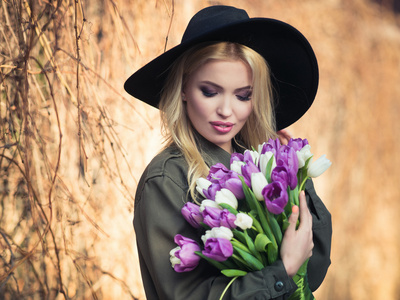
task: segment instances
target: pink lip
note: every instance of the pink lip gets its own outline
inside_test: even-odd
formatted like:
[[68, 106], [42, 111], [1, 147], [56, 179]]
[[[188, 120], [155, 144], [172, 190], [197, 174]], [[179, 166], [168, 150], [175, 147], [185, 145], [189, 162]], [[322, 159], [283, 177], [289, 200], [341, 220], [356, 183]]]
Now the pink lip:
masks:
[[210, 123], [216, 131], [220, 132], [221, 133], [227, 133], [231, 131], [233, 127], [234, 124], [229, 122], [226, 122], [217, 121], [213, 122], [210, 122]]

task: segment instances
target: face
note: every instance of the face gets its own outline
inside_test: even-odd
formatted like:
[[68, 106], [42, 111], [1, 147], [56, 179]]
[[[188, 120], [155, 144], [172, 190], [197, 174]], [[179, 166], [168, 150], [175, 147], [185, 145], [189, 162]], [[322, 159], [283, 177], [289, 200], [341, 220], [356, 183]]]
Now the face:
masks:
[[183, 91], [183, 98], [186, 103], [187, 114], [193, 126], [204, 138], [231, 153], [231, 142], [234, 136], [241, 130], [252, 111], [252, 78], [251, 69], [243, 62], [239, 60], [210, 60], [190, 75]]

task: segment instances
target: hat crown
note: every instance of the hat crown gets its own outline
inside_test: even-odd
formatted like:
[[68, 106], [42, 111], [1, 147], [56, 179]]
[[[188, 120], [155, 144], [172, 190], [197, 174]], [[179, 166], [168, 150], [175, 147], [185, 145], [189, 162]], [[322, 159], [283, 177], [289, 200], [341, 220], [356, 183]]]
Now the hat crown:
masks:
[[218, 5], [214, 5], [206, 8], [200, 11], [192, 17], [183, 35], [182, 39], [182, 43], [194, 39], [207, 33], [224, 27], [243, 20], [249, 19], [248, 13], [244, 10], [240, 9], [230, 6]]

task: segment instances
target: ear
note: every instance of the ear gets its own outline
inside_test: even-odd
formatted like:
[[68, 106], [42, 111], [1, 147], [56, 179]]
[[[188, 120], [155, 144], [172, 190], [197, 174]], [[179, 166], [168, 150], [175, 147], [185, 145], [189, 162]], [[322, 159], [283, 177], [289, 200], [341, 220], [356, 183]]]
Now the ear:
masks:
[[184, 92], [182, 91], [181, 95], [183, 103], [184, 102], [188, 101], [186, 100], [186, 96]]

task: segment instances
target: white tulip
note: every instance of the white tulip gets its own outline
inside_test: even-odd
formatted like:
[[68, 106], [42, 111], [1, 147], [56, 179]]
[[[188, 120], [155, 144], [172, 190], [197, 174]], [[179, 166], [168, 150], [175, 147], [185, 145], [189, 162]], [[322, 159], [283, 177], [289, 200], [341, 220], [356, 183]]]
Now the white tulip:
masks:
[[204, 178], [198, 178], [196, 181], [196, 189], [204, 198], [205, 196], [203, 192], [203, 189], [208, 189], [208, 188], [212, 183], [208, 180]]
[[265, 141], [263, 144], [259, 144], [258, 147], [258, 153], [260, 154], [262, 150], [263, 146], [265, 143]]
[[257, 172], [259, 173], [252, 173], [251, 176], [251, 186], [256, 198], [260, 201], [264, 200], [262, 193], [263, 188], [268, 185], [268, 182], [265, 176], [262, 172]]
[[250, 150], [246, 150], [244, 153], [245, 156], [247, 153], [250, 154], [250, 155], [252, 159], [252, 161], [257, 167], [258, 163], [260, 157], [259, 152], [254, 151]]
[[310, 177], [314, 178], [319, 176], [327, 170], [331, 165], [332, 164], [329, 159], [327, 159], [325, 155], [323, 155], [319, 158], [308, 167], [307, 174]]
[[[267, 152], [264, 154], [260, 155], [259, 163], [259, 167], [262, 173], [266, 176], [266, 169], [267, 165], [271, 158], [272, 156], [273, 158], [273, 153], [271, 152]], [[273, 170], [276, 166], [276, 162], [274, 157], [273, 159], [272, 166], [271, 170]]]
[[204, 235], [201, 236], [201, 240], [203, 241], [204, 245], [208, 239], [211, 238], [223, 238], [229, 240], [230, 240], [234, 237], [233, 236], [232, 230], [226, 227], [222, 226], [220, 227], [215, 227], [210, 230], [207, 230]]
[[239, 213], [236, 215], [236, 219], [234, 223], [234, 224], [239, 227], [243, 230], [245, 230], [251, 228], [253, 223], [253, 219], [248, 215], [244, 213]]
[[245, 162], [239, 161], [233, 161], [230, 166], [230, 169], [235, 172], [239, 174], [242, 174], [241, 167], [245, 165]]
[[220, 204], [224, 203], [229, 205], [235, 209], [237, 209], [238, 205], [238, 201], [234, 194], [229, 190], [224, 188], [219, 191], [216, 192], [215, 198], [215, 202], [219, 204]]
[[204, 235], [201, 236], [201, 240], [203, 241], [203, 244], [206, 244], [206, 241], [213, 236], [211, 236], [211, 230], [207, 230]]
[[214, 200], [206, 199], [202, 201], [199, 209], [201, 213], [202, 212], [203, 212], [206, 206], [211, 207], [220, 208], [220, 207]]
[[177, 247], [171, 250], [169, 254], [170, 254], [170, 261], [173, 268], [177, 264], [181, 264], [181, 260], [175, 256], [175, 252], [179, 250], [181, 250], [181, 249], [178, 245]]
[[304, 146], [300, 151], [296, 151], [297, 156], [298, 158], [299, 164], [299, 168], [301, 168], [305, 166], [305, 162], [311, 157], [314, 155], [310, 152], [311, 146], [308, 144]]
[[211, 229], [211, 237], [218, 238], [222, 238], [230, 240], [233, 238], [233, 234], [231, 230], [232, 229], [230, 229], [226, 227], [222, 226], [220, 227], [215, 227]]

